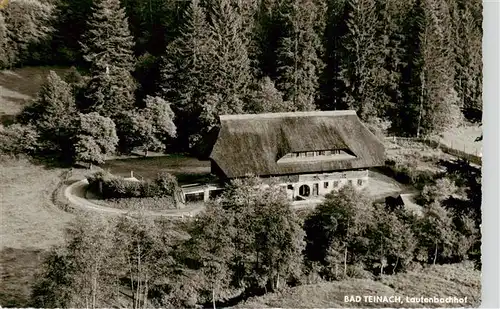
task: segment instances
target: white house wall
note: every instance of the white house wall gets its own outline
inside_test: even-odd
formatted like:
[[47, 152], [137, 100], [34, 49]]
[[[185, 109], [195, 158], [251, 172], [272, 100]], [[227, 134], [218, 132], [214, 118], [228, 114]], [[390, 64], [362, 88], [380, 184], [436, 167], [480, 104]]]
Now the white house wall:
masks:
[[[293, 199], [299, 195], [300, 186], [305, 185], [309, 186], [310, 192], [309, 197], [315, 196], [313, 193], [315, 183], [318, 185], [318, 196], [323, 196], [335, 190], [338, 190], [349, 183], [350, 180], [354, 188], [361, 189], [365, 188], [367, 186], [369, 179], [367, 170], [365, 171], [353, 171], [329, 173], [315, 174], [300, 175], [298, 182], [292, 183], [287, 183], [287, 191], [289, 198]], [[293, 190], [288, 189], [289, 185], [293, 186]], [[327, 187], [325, 189], [325, 183], [328, 183]]]

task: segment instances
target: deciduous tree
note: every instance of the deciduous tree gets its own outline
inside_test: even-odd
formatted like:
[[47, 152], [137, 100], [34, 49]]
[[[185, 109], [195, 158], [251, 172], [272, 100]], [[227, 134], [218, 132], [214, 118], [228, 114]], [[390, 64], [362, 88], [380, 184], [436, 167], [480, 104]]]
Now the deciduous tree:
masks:
[[[55, 5], [49, 1], [31, 0], [17, 0], [11, 1], [0, 12], [0, 38], [4, 37], [7, 40], [0, 40], [0, 49], [5, 43], [6, 52], [4, 55], [7, 59], [7, 65], [10, 66], [32, 58], [29, 52], [37, 52], [29, 48], [33, 45], [39, 44], [48, 39], [53, 32], [52, 23], [55, 17]], [[6, 37], [2, 32], [2, 18], [4, 22], [3, 28], [6, 28]]]
[[419, 247], [418, 249], [420, 252], [417, 258], [425, 262], [432, 261], [432, 264], [436, 264], [438, 257], [445, 258], [452, 256], [453, 252], [454, 237], [452, 219], [448, 211], [438, 203], [435, 202], [425, 208], [423, 216], [418, 224], [418, 230], [417, 235], [419, 242]]
[[145, 100], [145, 107], [131, 111], [122, 113], [117, 121], [118, 127], [118, 134], [120, 141], [120, 147], [121, 151], [128, 152], [132, 151], [135, 147], [141, 147], [147, 157], [148, 151], [161, 151], [165, 149], [166, 143], [176, 136], [176, 127], [173, 121], [174, 116], [169, 103], [159, 97], [155, 97], [147, 96]]
[[230, 262], [234, 254], [234, 245], [233, 240], [235, 231], [233, 222], [234, 218], [229, 214], [225, 212], [223, 208], [216, 204], [209, 204], [204, 214], [196, 220], [190, 230], [191, 239], [189, 244], [191, 253], [198, 266], [198, 270], [203, 274], [205, 287], [205, 291], [210, 291], [213, 307], [216, 308], [216, 301], [218, 301], [227, 289], [232, 279], [232, 274], [230, 268]]
[[373, 266], [378, 266], [382, 276], [386, 266], [392, 266], [393, 275], [398, 267], [406, 265], [413, 260], [414, 255], [414, 251], [417, 245], [417, 241], [409, 225], [399, 218], [395, 213], [391, 212], [387, 213], [386, 209], [379, 206], [375, 208], [375, 216], [377, 220], [370, 228], [369, 234], [370, 246], [371, 257], [374, 261]]
[[138, 218], [121, 217], [118, 221], [115, 232], [114, 240], [115, 244], [114, 248], [123, 276], [128, 279], [133, 296], [132, 308], [148, 308], [151, 304], [148, 296], [152, 290], [156, 287], [159, 281], [168, 282], [168, 278], [175, 262], [172, 256], [174, 242], [173, 237], [166, 232], [162, 231], [160, 227], [153, 219], [145, 217], [144, 214], [139, 214]]
[[35, 283], [34, 296], [37, 304], [46, 307], [68, 307], [93, 308], [106, 307], [117, 295], [114, 286], [118, 278], [115, 267], [113, 249], [113, 237], [114, 223], [103, 216], [87, 214], [78, 217], [72, 228], [68, 230], [66, 243], [60, 248], [53, 251], [45, 262], [41, 278]]
[[306, 250], [309, 260], [324, 262], [332, 242], [338, 242], [334, 250], [338, 251], [341, 249], [343, 256], [343, 268], [344, 276], [347, 276], [347, 263], [356, 259], [357, 251], [359, 242], [365, 243], [365, 232], [371, 223], [373, 218], [371, 202], [362, 194], [358, 192], [351, 186], [346, 186], [338, 191], [327, 195], [325, 201], [316, 208], [314, 214], [305, 222], [305, 228], [307, 235], [307, 245]]
[[77, 161], [86, 162], [90, 163], [90, 167], [94, 163], [100, 164], [104, 162], [106, 156], [113, 154], [118, 143], [118, 139], [114, 122], [109, 118], [102, 116], [94, 112], [87, 114], [79, 114], [78, 124], [74, 140], [74, 160]]

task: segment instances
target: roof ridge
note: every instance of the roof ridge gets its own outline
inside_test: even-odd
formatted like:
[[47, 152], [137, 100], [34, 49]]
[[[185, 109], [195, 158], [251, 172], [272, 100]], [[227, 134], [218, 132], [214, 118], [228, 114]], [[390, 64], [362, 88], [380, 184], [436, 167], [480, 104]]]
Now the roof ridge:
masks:
[[220, 115], [220, 121], [227, 120], [235, 120], [252, 119], [256, 119], [283, 118], [300, 117], [337, 116], [341, 116], [356, 115], [356, 112], [353, 110], [335, 110], [331, 111], [316, 111], [294, 112], [268, 113], [254, 114], [242, 114], [224, 115]]

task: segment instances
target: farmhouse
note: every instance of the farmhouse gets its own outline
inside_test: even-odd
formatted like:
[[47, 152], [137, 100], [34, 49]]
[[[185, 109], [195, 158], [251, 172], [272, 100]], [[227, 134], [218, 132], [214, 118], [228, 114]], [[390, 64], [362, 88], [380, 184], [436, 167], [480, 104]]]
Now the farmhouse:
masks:
[[[290, 199], [301, 200], [318, 197], [349, 184], [361, 189], [367, 186], [369, 180], [367, 168], [384, 165], [385, 153], [383, 145], [365, 126], [353, 111], [325, 111], [232, 115], [220, 115], [220, 130], [210, 155], [211, 172], [224, 182], [233, 179], [253, 175], [263, 178], [275, 178], [287, 193]], [[205, 192], [205, 199], [209, 198]]]

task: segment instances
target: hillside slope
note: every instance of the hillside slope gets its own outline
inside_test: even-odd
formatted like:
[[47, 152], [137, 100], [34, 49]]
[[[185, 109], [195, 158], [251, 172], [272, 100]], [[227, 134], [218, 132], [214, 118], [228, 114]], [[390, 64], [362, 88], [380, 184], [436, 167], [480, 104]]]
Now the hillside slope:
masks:
[[[278, 293], [270, 293], [263, 296], [251, 298], [234, 308], [315, 308], [388, 307], [422, 308], [427, 307], [477, 307], [480, 303], [481, 286], [480, 271], [474, 270], [470, 262], [460, 264], [431, 266], [422, 270], [399, 274], [392, 276], [385, 276], [380, 280], [376, 281], [365, 279], [352, 279], [343, 281], [327, 282], [290, 288]], [[467, 304], [421, 304], [406, 302], [406, 297], [448, 297], [467, 298]], [[343, 301], [345, 296], [392, 296], [402, 296], [403, 303], [347, 302]]]
[[26, 103], [31, 99], [35, 98], [37, 93], [51, 70], [62, 76], [67, 73], [70, 69], [65, 67], [25, 67], [17, 69], [0, 71], [0, 123], [8, 123], [14, 115], [18, 114]]
[[30, 285], [43, 260], [46, 250], [52, 246], [62, 243], [64, 239], [64, 230], [74, 216], [61, 210], [52, 203], [51, 196], [59, 183], [63, 169], [48, 169], [33, 164], [24, 159], [15, 159], [0, 157], [0, 295], [0, 306], [27, 307], [30, 290]]

